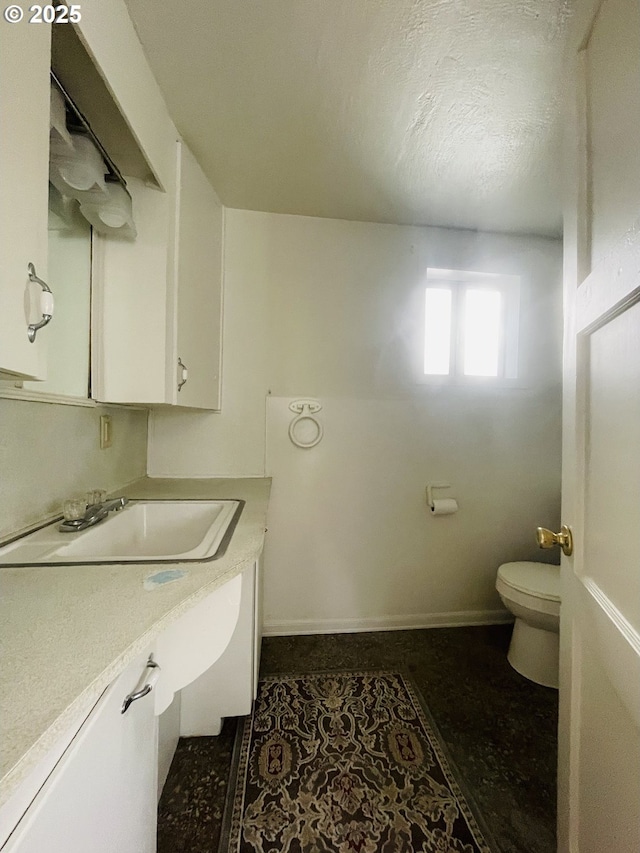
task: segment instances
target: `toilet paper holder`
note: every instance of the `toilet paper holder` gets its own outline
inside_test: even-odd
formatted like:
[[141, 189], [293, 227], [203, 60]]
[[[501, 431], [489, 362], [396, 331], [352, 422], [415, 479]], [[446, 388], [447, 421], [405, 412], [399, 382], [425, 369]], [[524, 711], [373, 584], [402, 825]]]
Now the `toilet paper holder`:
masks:
[[435, 482], [433, 483], [429, 483], [426, 488], [427, 502], [428, 506], [433, 510], [434, 506], [433, 489], [444, 489], [451, 488], [450, 484], [442, 482]]

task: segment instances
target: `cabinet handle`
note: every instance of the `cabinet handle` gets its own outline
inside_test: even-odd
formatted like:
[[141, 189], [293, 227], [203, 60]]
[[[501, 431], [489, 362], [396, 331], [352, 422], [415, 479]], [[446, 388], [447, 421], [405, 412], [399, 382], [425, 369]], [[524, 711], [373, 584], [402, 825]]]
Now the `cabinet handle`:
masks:
[[48, 284], [38, 277], [33, 263], [28, 263], [28, 275], [31, 282], [39, 284], [42, 288], [41, 299], [41, 309], [42, 319], [37, 323], [28, 325], [27, 333], [29, 341], [33, 343], [36, 338], [37, 331], [47, 325], [53, 317], [54, 307], [54, 301], [53, 294]]
[[159, 665], [150, 657], [146, 665], [145, 672], [150, 669], [150, 673], [142, 687], [134, 691], [126, 696], [123, 702], [121, 710], [121, 714], [125, 713], [133, 702], [149, 694], [152, 690], [159, 677], [160, 671]]
[[179, 393], [182, 388], [188, 380], [188, 369], [179, 356], [178, 361], [178, 366], [181, 370], [181, 378], [178, 382], [178, 387], [177, 389]]

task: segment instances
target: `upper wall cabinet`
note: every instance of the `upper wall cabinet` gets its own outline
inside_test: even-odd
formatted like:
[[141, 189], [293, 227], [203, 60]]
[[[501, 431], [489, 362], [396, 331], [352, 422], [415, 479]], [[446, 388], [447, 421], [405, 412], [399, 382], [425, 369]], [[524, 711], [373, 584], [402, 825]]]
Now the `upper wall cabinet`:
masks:
[[[91, 107], [91, 125], [114, 155], [113, 147], [120, 145], [122, 134], [117, 132], [117, 126], [122, 117], [148, 164], [152, 181], [169, 193], [172, 189], [175, 128], [166, 108], [162, 95], [149, 66], [129, 15], [124, 0], [83, 0], [81, 18], [75, 29], [91, 61], [91, 68], [85, 63], [76, 65], [76, 74], [88, 80], [88, 90], [82, 91], [82, 85], [74, 94], [82, 110]], [[105, 83], [109, 98], [103, 97], [96, 103], [96, 86], [89, 82], [96, 71]], [[109, 100], [115, 105], [119, 114], [111, 120]], [[118, 155], [120, 167], [125, 174], [133, 174]], [[108, 139], [110, 126], [115, 127], [119, 138]]]
[[[132, 198], [136, 235], [94, 234], [91, 267], [91, 396], [99, 402], [177, 406], [215, 410], [220, 406], [223, 207], [196, 160], [180, 139], [150, 69], [123, 0], [85, 0], [78, 23], [51, 25], [29, 25], [28, 20], [0, 26], [0, 184], [2, 188], [0, 231], [0, 380], [47, 379], [47, 343], [56, 322], [47, 276], [50, 90], [50, 68], [71, 102], [73, 114], [87, 120], [106, 156], [124, 176]], [[48, 312], [54, 314], [51, 327], [42, 322]], [[60, 287], [60, 311], [66, 308]]]
[[[132, 201], [137, 238], [131, 242], [94, 235], [92, 335], [92, 396], [99, 402], [181, 406], [217, 410], [220, 406], [220, 393], [223, 207], [194, 157], [180, 140], [145, 58], [123, 0], [89, 0], [82, 8], [82, 19], [77, 28], [86, 51], [149, 166], [147, 177], [139, 168], [134, 174], [121, 160]], [[103, 139], [116, 124], [110, 120], [99, 129]], [[79, 105], [87, 111], [92, 110], [91, 97]], [[103, 108], [90, 123], [97, 130]], [[107, 144], [118, 146], [117, 136]], [[87, 80], [88, 67], [80, 76]]]
[[172, 196], [137, 179], [127, 176], [127, 185], [133, 201], [133, 211], [137, 235], [135, 241], [117, 240], [94, 234], [92, 290], [92, 396], [100, 402], [151, 404], [172, 403], [167, 394], [167, 374], [171, 352], [172, 324], [169, 315], [173, 300], [173, 280], [169, 255], [170, 235], [172, 228]]
[[220, 393], [222, 294], [223, 209], [216, 194], [189, 149], [179, 140], [177, 150], [177, 189], [174, 269], [176, 277], [175, 299], [177, 384], [173, 381], [169, 390], [173, 402], [181, 406], [198, 407], [216, 410], [220, 409]]
[[43, 312], [51, 308], [42, 300], [50, 298], [39, 283], [29, 277], [29, 264], [33, 265], [34, 275], [47, 282], [49, 106], [50, 92], [49, 75], [51, 27], [45, 24], [29, 25], [25, 17], [23, 21], [10, 25], [3, 21], [0, 27], [0, 184], [2, 191], [0, 212], [0, 373], [12, 377], [46, 379], [47, 328], [43, 327], [29, 337], [29, 329], [43, 320]]
[[185, 143], [177, 141], [171, 192], [163, 192], [136, 179], [126, 179], [133, 198], [137, 237], [133, 243], [95, 236], [94, 281], [93, 394], [100, 402], [176, 405], [214, 410], [220, 407], [223, 206]]

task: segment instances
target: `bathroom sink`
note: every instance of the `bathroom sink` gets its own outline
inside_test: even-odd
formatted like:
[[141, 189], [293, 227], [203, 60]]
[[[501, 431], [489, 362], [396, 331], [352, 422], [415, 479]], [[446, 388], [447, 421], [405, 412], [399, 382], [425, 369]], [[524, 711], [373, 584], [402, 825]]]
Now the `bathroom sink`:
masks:
[[58, 521], [0, 548], [0, 564], [10, 565], [123, 562], [208, 560], [221, 555], [225, 550], [243, 506], [241, 501], [180, 500], [176, 501], [131, 501], [120, 511], [112, 514], [95, 526], [79, 532], [59, 532]]

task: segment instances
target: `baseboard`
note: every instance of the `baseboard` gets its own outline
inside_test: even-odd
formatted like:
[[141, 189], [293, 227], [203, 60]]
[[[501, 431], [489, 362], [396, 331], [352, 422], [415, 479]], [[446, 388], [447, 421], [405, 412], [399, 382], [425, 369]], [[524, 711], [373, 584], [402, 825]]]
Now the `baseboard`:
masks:
[[477, 611], [460, 611], [440, 613], [404, 615], [358, 618], [344, 618], [317, 620], [310, 619], [306, 620], [265, 621], [263, 628], [263, 636], [281, 636], [378, 631], [404, 630], [437, 627], [454, 627], [505, 624], [513, 621], [513, 617], [507, 610], [479, 610]]

